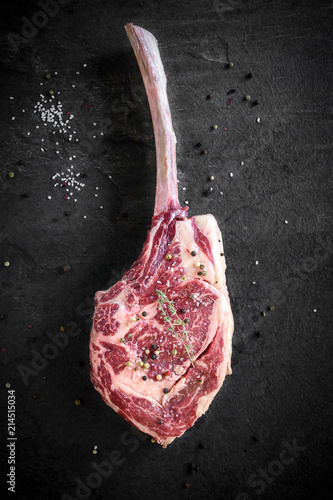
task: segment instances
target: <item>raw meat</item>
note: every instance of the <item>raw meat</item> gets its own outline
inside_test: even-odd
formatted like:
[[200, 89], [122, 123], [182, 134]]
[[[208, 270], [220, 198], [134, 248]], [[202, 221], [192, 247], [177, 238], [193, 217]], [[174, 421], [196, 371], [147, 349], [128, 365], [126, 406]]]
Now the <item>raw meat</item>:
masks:
[[90, 344], [91, 380], [106, 403], [125, 419], [142, 431], [149, 434], [164, 447], [183, 434], [207, 409], [222, 385], [226, 374], [231, 374], [231, 345], [233, 330], [233, 320], [226, 283], [225, 272], [226, 268], [221, 234], [215, 219], [211, 214], [187, 218], [188, 207], [182, 208], [178, 202], [175, 139], [166, 92], [166, 80], [156, 40], [150, 32], [128, 23], [125, 27], [140, 67], [150, 105], [156, 142], [157, 170], [157, 183], [155, 207], [152, 225], [139, 258], [117, 283], [108, 290], [97, 292], [95, 296], [95, 310]]

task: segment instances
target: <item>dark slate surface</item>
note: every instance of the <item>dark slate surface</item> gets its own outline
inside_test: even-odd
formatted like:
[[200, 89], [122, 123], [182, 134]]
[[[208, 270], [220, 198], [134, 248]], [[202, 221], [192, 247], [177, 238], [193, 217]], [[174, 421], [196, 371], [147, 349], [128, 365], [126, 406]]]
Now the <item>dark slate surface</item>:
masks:
[[[8, 498], [27, 499], [203, 499], [329, 499], [332, 464], [331, 395], [332, 351], [332, 183], [330, 153], [332, 109], [332, 1], [231, 0], [219, 1], [57, 1], [46, 18], [37, 2], [15, 1], [2, 3], [1, 24], [1, 292], [1, 387], [1, 456], [7, 461], [6, 411], [8, 382], [16, 392], [16, 492]], [[138, 67], [122, 25], [132, 21], [153, 32], [158, 39], [168, 81], [168, 91], [178, 146], [180, 202], [188, 201], [191, 215], [210, 212], [218, 218], [224, 237], [228, 268], [227, 276], [235, 322], [232, 365], [233, 371], [207, 413], [183, 437], [164, 450], [142, 435], [134, 436], [132, 427], [105, 405], [89, 380], [88, 344], [94, 292], [112, 285], [138, 256], [150, 223], [154, 200], [155, 176], [155, 149], [150, 115]], [[68, 133], [52, 133], [52, 125], [45, 126], [33, 107], [51, 88], [66, 110], [74, 114], [70, 124], [79, 142], [68, 142]], [[72, 166], [85, 186], [69, 200], [64, 200], [65, 189], [53, 186], [52, 176]], [[100, 475], [93, 465], [113, 459], [114, 466]], [[4, 488], [9, 465], [4, 463], [1, 482]], [[193, 461], [201, 470], [189, 475], [188, 467]], [[203, 157], [195, 144], [200, 142], [209, 152]], [[67, 325], [67, 333], [60, 333], [60, 325]], [[92, 455], [93, 446], [98, 445], [98, 455]], [[211, 186], [209, 197], [202, 194]], [[65, 346], [53, 347], [62, 340]]]

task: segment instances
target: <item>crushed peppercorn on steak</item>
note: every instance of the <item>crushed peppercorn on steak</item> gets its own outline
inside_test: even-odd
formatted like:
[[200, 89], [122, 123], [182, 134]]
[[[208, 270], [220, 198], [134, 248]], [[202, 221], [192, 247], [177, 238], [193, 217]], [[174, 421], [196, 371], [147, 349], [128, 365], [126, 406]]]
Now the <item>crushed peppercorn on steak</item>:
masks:
[[91, 381], [106, 403], [131, 424], [148, 434], [165, 447], [182, 434], [205, 412], [222, 385], [226, 374], [231, 374], [231, 346], [234, 324], [225, 278], [226, 267], [221, 233], [215, 218], [209, 214], [187, 218], [188, 207], [182, 209], [178, 201], [175, 145], [176, 143], [166, 91], [166, 79], [156, 40], [150, 32], [128, 23], [125, 27], [140, 67], [148, 98], [155, 135], [157, 164], [157, 185], [153, 221], [142, 251], [138, 259], [116, 284], [106, 291], [97, 292], [95, 296], [95, 309], [90, 343]]

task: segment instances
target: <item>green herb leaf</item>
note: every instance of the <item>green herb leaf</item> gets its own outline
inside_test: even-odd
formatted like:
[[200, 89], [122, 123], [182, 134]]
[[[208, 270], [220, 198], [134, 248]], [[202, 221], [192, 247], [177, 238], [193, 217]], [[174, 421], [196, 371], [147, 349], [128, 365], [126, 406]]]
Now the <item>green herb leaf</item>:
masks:
[[[186, 331], [185, 324], [178, 316], [176, 310], [174, 306], [174, 302], [167, 297], [165, 293], [157, 289], [156, 288], [155, 292], [158, 297], [158, 308], [163, 317], [165, 322], [169, 323], [170, 327], [167, 328], [168, 331], [173, 333], [182, 343], [184, 347], [190, 361], [194, 368], [194, 364], [191, 355], [191, 351], [193, 350], [193, 346], [189, 344], [188, 332]], [[181, 326], [182, 330], [181, 334], [175, 331], [174, 326]], [[168, 316], [164, 308], [164, 303], [170, 315]], [[174, 321], [170, 316], [175, 316]], [[187, 342], [184, 341], [183, 336]]]

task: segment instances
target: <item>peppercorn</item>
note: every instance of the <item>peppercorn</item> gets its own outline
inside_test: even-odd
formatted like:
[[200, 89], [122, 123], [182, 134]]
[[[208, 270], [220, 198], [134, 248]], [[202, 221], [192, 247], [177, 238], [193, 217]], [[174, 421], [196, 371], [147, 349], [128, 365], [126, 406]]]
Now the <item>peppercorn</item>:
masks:
[[233, 62], [229, 62], [228, 67], [231, 68], [235, 65], [234, 64]]
[[153, 345], [152, 343], [151, 348], [154, 352], [157, 348], [158, 347], [154, 344]]
[[212, 126], [212, 127], [215, 131], [218, 127], [216, 124]]
[[54, 95], [54, 91], [52, 90], [50, 90], [49, 93], [50, 95]]
[[180, 308], [180, 313], [182, 314], [186, 314], [184, 313], [186, 312], [184, 308], [182, 308], [181, 310]]
[[246, 95], [245, 98], [246, 101], [248, 101], [252, 98], [251, 97], [250, 95]]
[[201, 154], [204, 155], [208, 153], [209, 152], [205, 149], [201, 151]]
[[145, 349], [145, 353], [148, 354], [150, 353], [149, 349]]
[[2, 264], [6, 267], [9, 267], [10, 266], [10, 262], [8, 261], [6, 261]]
[[172, 355], [176, 355], [177, 354], [177, 350], [176, 349], [172, 349], [171, 352]]
[[272, 311], [276, 308], [274, 306], [270, 306], [269, 309], [271, 311]]
[[160, 352], [157, 348], [157, 350], [155, 350], [155, 354], [158, 355], [160, 354]]
[[141, 368], [142, 367], [144, 363], [141, 361], [139, 361], [138, 364]]
[[184, 321], [185, 324], [188, 324], [189, 323], [189, 319], [187, 318], [185, 318]]
[[121, 338], [120, 341], [122, 343], [126, 342], [125, 341], [125, 338]]
[[184, 485], [185, 488], [189, 489], [190, 487], [190, 483], [186, 482]]
[[145, 382], [148, 378], [148, 377], [144, 375], [143, 377], [142, 375], [142, 378]]
[[129, 361], [127, 361], [126, 364], [126, 366], [129, 366], [127, 367], [131, 366], [131, 362]]
[[207, 274], [207, 271], [203, 271], [202, 274], [204, 276], [208, 275]]
[[131, 339], [132, 337], [133, 336], [129, 333], [127, 333], [126, 336], [128, 339]]
[[8, 173], [9, 178], [13, 178], [15, 175], [15, 173], [11, 171]]
[[191, 293], [188, 297], [189, 299], [193, 299], [194, 297], [193, 293], [192, 295]]
[[200, 269], [204, 269], [205, 267], [202, 263], [200, 266]]
[[151, 359], [153, 360], [157, 359], [157, 355], [155, 354], [151, 354]]
[[143, 365], [145, 369], [149, 369], [150, 366], [149, 363], [145, 362], [147, 363], [143, 363], [145, 364]]
[[51, 75], [50, 74], [46, 74], [45, 77], [47, 79], [51, 79]]
[[156, 379], [159, 380], [163, 379], [162, 378], [162, 377], [159, 373], [157, 376], [156, 374]]
[[77, 406], [81, 405], [81, 400], [79, 399], [75, 399], [75, 403]]
[[163, 391], [164, 394], [167, 394], [169, 392], [168, 388], [164, 388]]
[[149, 314], [145, 311], [143, 311], [142, 314], [143, 317], [145, 317]]
[[158, 420], [158, 424], [161, 425], [163, 424], [162, 420]]
[[200, 271], [197, 273], [200, 277], [202, 274], [202, 272]]
[[223, 257], [224, 255], [224, 253], [220, 253], [220, 256]]
[[171, 254], [167, 254], [166, 257], [167, 260], [171, 260], [172, 259], [172, 255]]
[[193, 257], [197, 255], [197, 252], [195, 251], [191, 251], [191, 256], [193, 256]]

